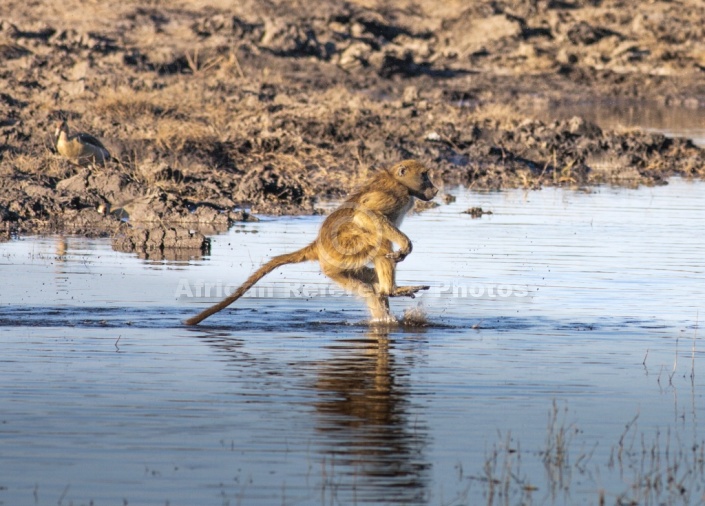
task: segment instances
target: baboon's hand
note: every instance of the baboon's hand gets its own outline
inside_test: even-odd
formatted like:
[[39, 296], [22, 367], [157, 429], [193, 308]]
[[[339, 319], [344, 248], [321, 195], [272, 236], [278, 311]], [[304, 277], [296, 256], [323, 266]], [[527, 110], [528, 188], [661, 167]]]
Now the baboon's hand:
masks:
[[412, 246], [410, 241], [406, 247], [394, 252], [386, 254], [386, 258], [394, 260], [397, 264], [402, 261], [410, 254], [412, 250]]
[[391, 259], [395, 262], [398, 263], [404, 260], [407, 255], [400, 250], [390, 253], [386, 254], [386, 258]]

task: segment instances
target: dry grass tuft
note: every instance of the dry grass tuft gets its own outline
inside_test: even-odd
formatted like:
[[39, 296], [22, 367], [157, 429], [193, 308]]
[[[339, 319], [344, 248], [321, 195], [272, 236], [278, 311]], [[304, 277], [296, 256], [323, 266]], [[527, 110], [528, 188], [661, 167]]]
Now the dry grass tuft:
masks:
[[117, 90], [106, 91], [95, 101], [95, 112], [99, 114], [104, 115], [113, 120], [124, 121], [134, 120], [143, 116], [154, 116], [159, 117], [174, 114], [178, 110], [176, 104], [172, 103], [166, 98], [164, 93], [156, 92], [136, 91], [131, 89], [121, 88]]
[[473, 119], [479, 122], [483, 122], [489, 120], [498, 122], [500, 124], [504, 124], [507, 122], [518, 122], [526, 119], [526, 115], [521, 114], [516, 108], [505, 103], [486, 103], [480, 105], [472, 111], [471, 115]]
[[218, 137], [216, 133], [212, 127], [197, 121], [193, 121], [189, 120], [185, 121], [169, 118], [164, 118], [157, 124], [154, 139], [159, 147], [163, 148], [170, 151], [180, 151], [189, 146], [203, 146], [217, 141]]

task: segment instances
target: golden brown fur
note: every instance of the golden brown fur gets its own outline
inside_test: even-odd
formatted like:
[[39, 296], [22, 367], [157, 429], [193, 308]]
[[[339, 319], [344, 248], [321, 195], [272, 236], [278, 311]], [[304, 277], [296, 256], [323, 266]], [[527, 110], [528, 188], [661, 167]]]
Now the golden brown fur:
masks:
[[[194, 325], [231, 304], [239, 298], [261, 278], [276, 268], [286, 264], [318, 260], [323, 273], [345, 289], [366, 298], [373, 322], [396, 323], [389, 311], [388, 296], [412, 296], [428, 286], [413, 286], [397, 287], [395, 281], [396, 263], [402, 261], [412, 250], [412, 245], [408, 237], [397, 228], [413, 204], [414, 199], [431, 200], [438, 191], [429, 179], [428, 169], [415, 160], [406, 160], [389, 169], [381, 171], [350, 197], [323, 222], [316, 240], [307, 246], [295, 252], [274, 257], [254, 273], [228, 298], [184, 322], [189, 325]], [[394, 243], [400, 248], [396, 251], [392, 250]]]

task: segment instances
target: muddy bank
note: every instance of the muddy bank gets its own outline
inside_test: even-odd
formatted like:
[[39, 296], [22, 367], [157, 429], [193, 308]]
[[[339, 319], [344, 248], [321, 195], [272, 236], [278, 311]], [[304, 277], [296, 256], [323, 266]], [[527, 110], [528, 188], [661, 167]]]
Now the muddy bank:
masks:
[[157, 227], [146, 229], [129, 227], [125, 227], [112, 237], [113, 250], [131, 253], [137, 253], [140, 258], [154, 260], [186, 260], [190, 258], [197, 258], [210, 252], [210, 240], [201, 233], [178, 227]]
[[[62, 230], [81, 235], [114, 235], [116, 248], [150, 252], [180, 249], [204, 251], [206, 235], [226, 230], [234, 221], [252, 219], [253, 214], [317, 213], [317, 199], [341, 197], [381, 166], [414, 156], [435, 169], [438, 183], [467, 185], [474, 188], [539, 187], [543, 185], [660, 184], [671, 176], [704, 177], [704, 152], [688, 141], [639, 131], [604, 131], [581, 118], [542, 122], [516, 111], [530, 101], [574, 100], [607, 95], [699, 106], [705, 103], [703, 29], [704, 7], [699, 2], [553, 1], [459, 2], [405, 2], [293, 3], [225, 2], [177, 3], [103, 2], [89, 6], [70, 0], [58, 7], [47, 0], [29, 4], [11, 0], [0, 8], [0, 232], [4, 235]], [[74, 129], [88, 131], [102, 140], [114, 158], [103, 167], [77, 166], [55, 153], [53, 133], [56, 122], [64, 117]]]

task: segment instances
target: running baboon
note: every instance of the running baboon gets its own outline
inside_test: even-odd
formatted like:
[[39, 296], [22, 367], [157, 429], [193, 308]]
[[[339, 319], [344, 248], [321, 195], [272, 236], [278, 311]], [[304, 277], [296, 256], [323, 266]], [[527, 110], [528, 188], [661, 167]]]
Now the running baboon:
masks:
[[[429, 178], [428, 169], [415, 160], [405, 160], [388, 169], [380, 171], [330, 215], [323, 222], [316, 240], [307, 246], [295, 252], [274, 257], [255, 272], [228, 298], [184, 322], [189, 325], [194, 325], [231, 304], [239, 298], [265, 275], [282, 265], [307, 261], [319, 261], [323, 273], [345, 289], [366, 299], [374, 323], [396, 323], [396, 319], [390, 314], [388, 297], [411, 296], [429, 286], [395, 286], [396, 263], [401, 261], [412, 252], [412, 245], [408, 237], [398, 229], [407, 212], [411, 209], [415, 197], [428, 202], [439, 192]], [[400, 247], [396, 252], [392, 247], [393, 243]]]

